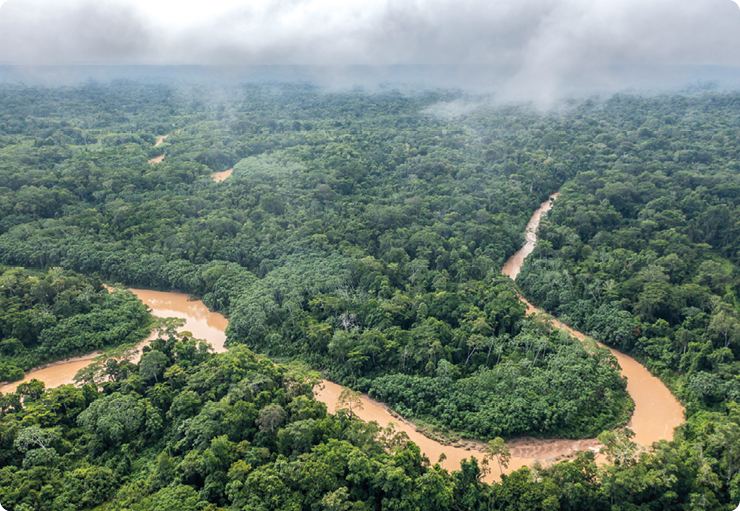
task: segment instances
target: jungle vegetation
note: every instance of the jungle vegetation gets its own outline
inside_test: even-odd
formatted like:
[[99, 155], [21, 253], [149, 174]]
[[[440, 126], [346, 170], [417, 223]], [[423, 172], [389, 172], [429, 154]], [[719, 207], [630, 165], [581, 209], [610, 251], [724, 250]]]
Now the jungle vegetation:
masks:
[[[542, 152], [537, 134], [545, 126], [539, 116], [520, 108], [495, 112], [471, 126], [434, 114], [434, 105], [456, 98], [442, 94], [401, 94], [327, 93], [303, 85], [247, 86], [228, 100], [205, 103], [206, 90], [183, 96], [166, 88], [121, 84], [110, 88], [88, 85], [73, 91], [61, 89], [21, 89], [34, 100], [24, 104], [20, 92], [8, 87], [0, 177], [3, 188], [0, 255], [6, 263], [39, 267], [57, 266], [131, 285], [191, 292], [230, 317], [228, 341], [280, 359], [300, 359], [338, 382], [371, 391], [397, 406], [403, 413], [483, 439], [521, 435], [587, 437], [627, 422], [631, 405], [611, 354], [583, 350], [578, 343], [527, 321], [512, 281], [498, 275], [503, 262], [521, 245], [523, 229], [532, 211], [578, 165], [525, 163], [520, 176], [510, 172], [527, 151]], [[443, 410], [433, 402], [413, 403], [397, 392], [412, 379], [417, 387], [430, 378], [440, 381], [449, 397]], [[495, 152], [512, 133], [521, 149], [506, 155]], [[233, 166], [234, 174], [224, 183], [213, 183], [209, 174]], [[537, 407], [521, 406], [534, 393], [539, 393]], [[150, 165], [148, 158], [165, 153], [164, 162]], [[483, 121], [501, 123], [496, 135]], [[165, 132], [170, 136], [159, 147], [153, 144]], [[451, 369], [441, 378], [440, 366]]]
[[13, 381], [23, 378], [25, 371], [49, 362], [94, 352], [106, 348], [135, 343], [145, 338], [150, 329], [151, 319], [145, 306], [130, 292], [108, 292], [97, 278], [84, 276], [56, 267], [43, 271], [30, 272], [20, 268], [0, 268], [0, 377], [0, 381]]
[[[740, 331], [737, 297], [740, 94], [690, 93], [647, 97], [624, 95], [567, 103], [560, 112], [543, 113], [521, 106], [482, 106], [450, 117], [450, 106], [476, 100], [458, 92], [326, 91], [298, 84], [248, 85], [224, 92], [122, 82], [69, 88], [0, 87], [0, 260], [8, 265], [79, 272], [87, 277], [193, 293], [230, 318], [228, 354], [211, 355], [194, 340], [166, 336], [140, 364], [116, 371], [112, 383], [91, 375], [86, 387], [45, 390], [35, 383], [3, 398], [1, 500], [34, 509], [164, 509], [174, 501], [200, 509], [535, 509], [657, 510], [732, 509], [740, 499], [740, 413], [737, 408]], [[521, 435], [585, 437], [626, 423], [631, 404], [613, 358], [605, 351], [587, 348], [527, 315], [516, 295], [518, 284], [526, 296], [561, 319], [642, 361], [665, 381], [687, 406], [687, 422], [676, 430], [674, 440], [639, 449], [625, 432], [602, 435], [612, 464], [598, 468], [587, 452], [574, 461], [522, 469], [491, 486], [480, 483], [482, 463], [472, 458], [453, 474], [422, 458], [414, 445], [344, 413], [329, 415], [290, 370], [258, 358], [243, 346], [281, 361], [300, 360], [335, 381], [364, 390], [392, 404], [402, 414], [483, 439]], [[516, 284], [498, 274], [504, 261], [522, 244], [524, 225], [535, 208], [557, 189], [562, 191]], [[113, 411], [126, 408], [139, 420], [116, 424]], [[233, 176], [215, 184], [210, 173], [234, 167]], [[66, 392], [77, 405], [53, 405]], [[92, 480], [115, 481], [100, 491]], [[147, 160], [162, 153], [165, 161], [150, 165]]]

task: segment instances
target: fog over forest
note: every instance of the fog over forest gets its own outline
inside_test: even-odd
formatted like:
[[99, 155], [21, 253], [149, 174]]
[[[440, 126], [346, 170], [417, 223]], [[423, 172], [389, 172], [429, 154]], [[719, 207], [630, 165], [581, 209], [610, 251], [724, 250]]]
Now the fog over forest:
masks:
[[[737, 83], [740, 60], [740, 7], [731, 0], [609, 0], [595, 3], [582, 0], [519, 0], [487, 1], [403, 0], [391, 2], [308, 0], [249, 2], [248, 7], [230, 0], [217, 1], [184, 9], [169, 1], [150, 3], [134, 0], [124, 2], [77, 0], [5, 0], [0, 7], [0, 65], [52, 64], [113, 65], [283, 65], [322, 66], [323, 71], [312, 73], [328, 81], [359, 83], [386, 79], [399, 71], [394, 66], [455, 66], [453, 74], [448, 67], [425, 75], [427, 81], [479, 89], [491, 88], [511, 99], [547, 98], [575, 88], [602, 89], [711, 80]], [[353, 73], [338, 71], [336, 66], [372, 66], [373, 72]], [[327, 80], [326, 65], [335, 68]]]

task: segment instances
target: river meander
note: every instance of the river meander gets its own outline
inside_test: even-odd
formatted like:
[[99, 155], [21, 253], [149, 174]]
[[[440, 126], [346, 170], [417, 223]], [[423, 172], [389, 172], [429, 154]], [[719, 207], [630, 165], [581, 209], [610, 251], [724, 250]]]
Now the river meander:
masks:
[[[683, 422], [683, 408], [659, 379], [653, 376], [635, 360], [615, 350], [610, 350], [617, 358], [628, 383], [627, 389], [636, 404], [630, 425], [636, 434], [635, 441], [647, 446], [658, 440], [672, 438], [674, 428]], [[224, 352], [225, 332], [228, 321], [222, 314], [209, 311], [201, 301], [190, 300], [185, 293], [130, 289], [150, 308], [155, 316], [181, 318], [187, 320], [181, 330], [191, 332], [194, 337], [208, 340], [217, 352]], [[461, 442], [456, 445], [444, 445], [423, 435], [411, 424], [394, 417], [385, 406], [363, 395], [363, 409], [356, 414], [365, 421], [376, 421], [383, 426], [393, 422], [397, 430], [406, 432], [432, 462], [436, 462], [443, 453], [447, 457], [441, 464], [449, 470], [459, 469], [461, 460], [475, 455], [480, 459], [482, 454], [475, 452], [483, 446], [474, 442]], [[571, 456], [577, 451], [591, 449], [597, 451], [599, 444], [597, 439], [576, 440], [520, 438], [508, 442], [512, 456], [507, 472], [529, 465], [537, 459], [546, 460]], [[86, 355], [27, 372], [23, 381], [29, 381], [33, 378], [43, 381], [49, 388], [72, 382], [77, 371], [92, 362], [97, 353]], [[542, 215], [552, 207], [552, 200], [547, 200], [533, 215], [527, 226], [525, 246], [506, 262], [502, 272], [515, 279], [527, 255], [531, 253], [536, 242], [535, 234]], [[330, 413], [335, 410], [341, 386], [325, 380], [316, 393], [317, 399], [325, 403]], [[554, 326], [568, 331], [582, 341], [587, 337], [553, 319]], [[0, 387], [0, 391], [5, 393], [14, 391], [20, 381]], [[524, 299], [530, 313], [543, 314]], [[499, 474], [494, 470], [487, 480], [498, 478]]]

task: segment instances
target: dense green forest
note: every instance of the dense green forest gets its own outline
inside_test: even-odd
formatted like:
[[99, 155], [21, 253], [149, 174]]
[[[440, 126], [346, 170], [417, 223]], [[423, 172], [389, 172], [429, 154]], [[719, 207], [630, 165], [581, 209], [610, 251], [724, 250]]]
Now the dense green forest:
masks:
[[519, 282], [529, 298], [566, 322], [627, 353], [632, 354], [673, 385], [675, 391], [695, 408], [726, 410], [728, 403], [740, 401], [740, 317], [737, 291], [740, 278], [736, 264], [740, 261], [740, 199], [739, 96], [712, 97], [697, 104], [680, 97], [666, 99], [659, 104], [634, 98], [615, 98], [603, 107], [616, 136], [601, 128], [595, 130], [594, 165], [565, 185], [554, 209], [540, 230], [541, 239], [532, 257], [526, 261]]
[[[6, 265], [63, 269], [132, 285], [191, 292], [230, 317], [229, 354], [211, 355], [191, 340], [164, 339], [137, 365], [116, 372], [113, 382], [47, 391], [30, 384], [2, 400], [2, 503], [14, 509], [105, 509], [166, 509], [173, 501], [196, 508], [266, 509], [605, 509], [732, 509], [740, 499], [740, 459], [738, 264], [739, 93], [720, 93], [643, 97], [623, 95], [568, 103], [556, 114], [512, 106], [491, 106], [457, 92], [327, 92], [303, 84], [250, 85], [225, 89], [120, 83], [69, 88], [0, 87], [0, 260]], [[571, 462], [521, 469], [493, 486], [482, 485], [480, 459], [451, 474], [423, 459], [415, 446], [341, 412], [332, 416], [313, 400], [305, 380], [254, 356], [242, 346], [282, 361], [298, 359], [336, 381], [372, 393], [404, 415], [482, 439], [520, 435], [586, 437], [627, 423], [631, 404], [613, 358], [606, 350], [588, 348], [527, 314], [514, 283], [498, 274], [504, 261], [522, 244], [525, 222], [543, 199], [560, 188], [561, 193], [517, 282], [525, 295], [566, 322], [639, 359], [666, 381], [687, 406], [688, 422], [676, 430], [675, 439], [642, 452], [622, 433], [602, 436], [613, 464], [598, 469], [589, 453]], [[215, 184], [209, 174], [234, 167], [233, 176]], [[113, 418], [120, 409], [133, 409], [131, 422]], [[149, 165], [148, 159], [164, 154], [164, 162]], [[64, 395], [77, 404], [53, 404]], [[156, 136], [171, 135], [155, 148]], [[98, 488], [94, 480], [116, 481]]]
[[[610, 354], [588, 351], [539, 327], [524, 328], [525, 311], [510, 280], [498, 275], [502, 264], [522, 242], [522, 231], [532, 211], [575, 166], [527, 164], [520, 177], [507, 172], [524, 151], [540, 152], [538, 116], [523, 109], [491, 112], [492, 122], [532, 128], [513, 131], [522, 152], [499, 156], [494, 150], [509, 136], [434, 115], [424, 110], [449, 98], [443, 94], [400, 94], [328, 93], [306, 86], [245, 87], [228, 100], [203, 101], [209, 91], [177, 92], [123, 84], [110, 88], [87, 86], [77, 90], [23, 89], [35, 102], [23, 105], [17, 90], [7, 88], [8, 110], [0, 168], [0, 185], [5, 186], [0, 223], [0, 256], [8, 263], [36, 266], [54, 265], [135, 285], [187, 291], [203, 297], [204, 303], [230, 316], [229, 344], [243, 344], [271, 356], [301, 359], [338, 382], [373, 390], [410, 415], [484, 439], [521, 435], [586, 437], [627, 422], [631, 403]], [[441, 362], [455, 382], [443, 411], [433, 401], [413, 407], [392, 391], [412, 376], [418, 386], [439, 375]], [[213, 183], [209, 174], [233, 166], [235, 173], [224, 183]], [[155, 135], [168, 129], [152, 116], [168, 120], [170, 137], [154, 148]], [[541, 393], [536, 407], [520, 406], [535, 386]], [[164, 151], [165, 161], [151, 166], [146, 159]], [[510, 397], [509, 404], [495, 403], [502, 392]]]
[[108, 347], [135, 343], [145, 338], [149, 331], [151, 320], [146, 308], [132, 293], [121, 291], [109, 293], [94, 276], [90, 278], [57, 268], [52, 268], [47, 271], [29, 272], [21, 268], [7, 269], [0, 267], [0, 374], [0, 381], [14, 381], [22, 378], [26, 370], [50, 362], [76, 355], [86, 354]]
[[615, 464], [597, 467], [592, 452], [581, 453], [575, 460], [547, 466], [524, 468], [489, 486], [480, 481], [487, 466], [472, 456], [451, 474], [423, 456], [418, 447], [401, 434], [355, 418], [347, 407], [329, 416], [323, 403], [316, 402], [311, 389], [319, 376], [300, 367], [276, 365], [240, 346], [215, 356], [203, 342], [165, 329], [144, 353], [140, 362], [125, 368], [103, 365], [97, 374], [88, 373], [84, 387], [68, 385], [48, 390], [37, 380], [19, 385], [18, 392], [0, 397], [0, 501], [11, 510], [63, 511], [80, 509], [145, 511], [242, 509], [259, 511], [274, 510], [511, 510], [720, 509], [718, 499], [726, 500], [724, 472], [714, 473], [712, 465], [724, 460], [724, 431], [740, 419], [735, 408], [728, 419], [713, 418], [713, 433], [685, 426], [674, 442], [659, 442], [652, 452], [639, 454], [627, 436], [604, 437], [605, 451]]

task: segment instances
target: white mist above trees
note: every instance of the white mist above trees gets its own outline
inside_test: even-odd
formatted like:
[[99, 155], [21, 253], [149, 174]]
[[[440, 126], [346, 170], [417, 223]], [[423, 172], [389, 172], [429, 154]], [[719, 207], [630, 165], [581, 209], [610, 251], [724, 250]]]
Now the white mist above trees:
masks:
[[13, 63], [299, 64], [332, 65], [456, 64], [513, 66], [525, 73], [544, 68], [556, 70], [591, 65], [614, 64], [740, 64], [736, 49], [740, 40], [740, 9], [730, 0], [610, 0], [599, 2], [580, 0], [511, 0], [488, 2], [481, 0], [402, 0], [393, 2], [317, 0], [283, 2], [264, 0], [245, 3], [226, 0], [184, 6], [175, 2], [60, 0], [7, 0], [0, 9], [0, 62]]

